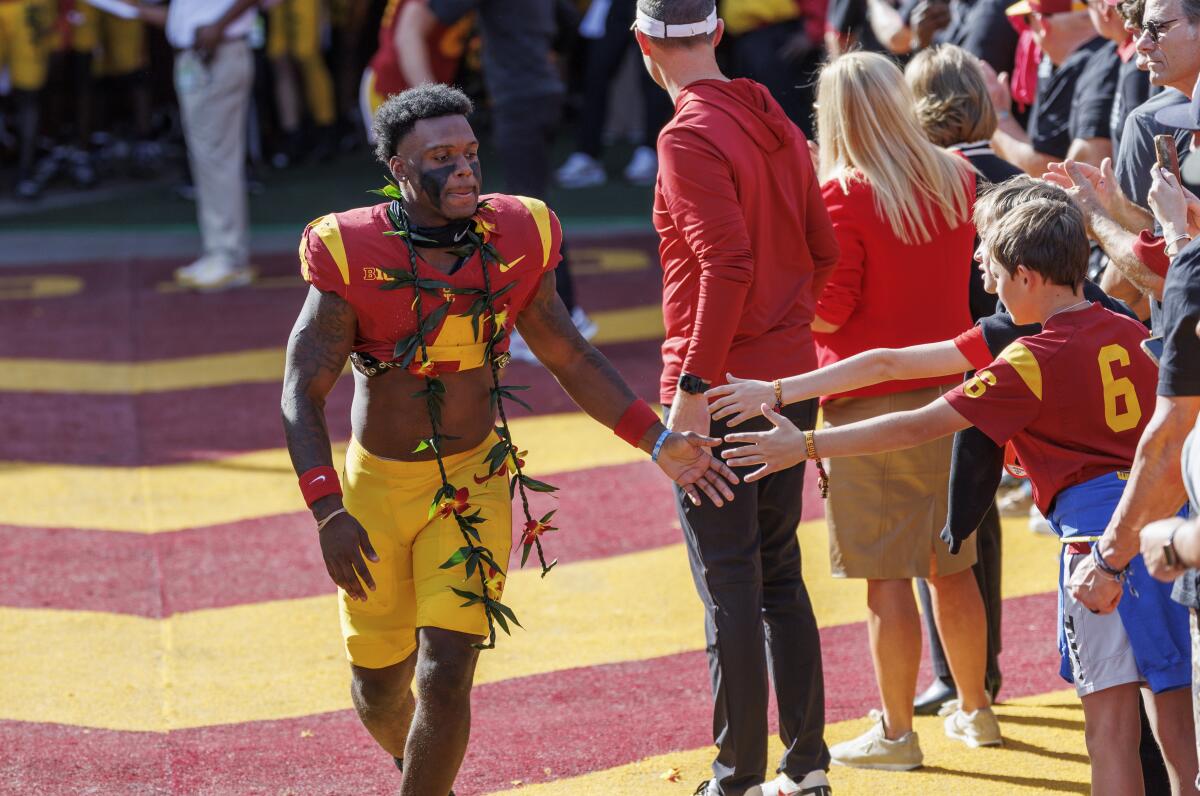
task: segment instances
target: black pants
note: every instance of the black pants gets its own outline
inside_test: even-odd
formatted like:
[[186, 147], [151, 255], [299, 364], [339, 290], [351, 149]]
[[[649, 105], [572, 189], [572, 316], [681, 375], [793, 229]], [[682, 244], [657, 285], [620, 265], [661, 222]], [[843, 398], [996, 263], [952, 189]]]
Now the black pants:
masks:
[[824, 53], [821, 42], [811, 42], [811, 50], [791, 60], [781, 52], [785, 45], [803, 31], [804, 23], [800, 19], [763, 26], [739, 35], [733, 43], [734, 68], [738, 76], [747, 77], [765, 85], [787, 115], [809, 138], [813, 138], [813, 107], [816, 81]]
[[[976, 532], [977, 561], [972, 568], [983, 600], [987, 629], [987, 656], [986, 683], [999, 683], [1001, 675], [998, 660], [1001, 649], [1002, 596], [1001, 587], [1002, 553], [1000, 520], [996, 506], [993, 502]], [[952, 678], [934, 620], [931, 596], [927, 582], [919, 579], [917, 585], [930, 647], [931, 662], [935, 675], [949, 682]]]
[[[636, 41], [629, 29], [635, 17], [636, 0], [612, 0], [606, 19], [604, 36], [588, 43], [583, 103], [579, 120], [578, 150], [596, 158], [601, 157], [603, 146], [602, 140], [607, 114], [610, 88], [628, 50]], [[656, 145], [657, 135], [672, 113], [672, 107], [667, 94], [655, 84], [645, 69], [639, 69], [639, 83], [643, 112], [643, 134], [641, 144], [652, 148]]]
[[[713, 734], [719, 752], [713, 764], [714, 778], [725, 796], [738, 796], [766, 779], [768, 687], [772, 679], [778, 704], [780, 735], [786, 749], [778, 769], [798, 781], [813, 770], [828, 768], [830, 757], [824, 741], [824, 687], [818, 628], [801, 571], [801, 556], [796, 530], [801, 517], [804, 464], [734, 488], [735, 500], [718, 509], [707, 501], [695, 507], [676, 489], [677, 504], [695, 584], [706, 611], [707, 650], [714, 698]], [[799, 428], [814, 428], [817, 402], [809, 401], [786, 408], [785, 413]], [[737, 430], [766, 430], [768, 421], [761, 418], [740, 425]], [[720, 421], [713, 423], [712, 435], [722, 436], [728, 428]]]
[[[496, 106], [493, 118], [495, 144], [503, 166], [505, 191], [510, 194], [547, 200], [550, 175], [549, 155], [561, 121], [563, 98], [560, 94], [547, 96], [517, 99]], [[575, 308], [573, 281], [567, 258], [564, 232], [564, 243], [560, 250], [564, 259], [555, 271], [557, 292], [569, 311]]]

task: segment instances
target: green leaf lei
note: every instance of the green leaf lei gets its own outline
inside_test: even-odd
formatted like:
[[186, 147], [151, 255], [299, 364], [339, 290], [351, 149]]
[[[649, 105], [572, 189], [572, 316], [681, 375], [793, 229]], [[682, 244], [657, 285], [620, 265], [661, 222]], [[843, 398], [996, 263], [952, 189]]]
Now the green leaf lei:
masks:
[[[535, 548], [543, 577], [556, 565], [557, 559], [547, 564], [540, 538], [543, 533], [557, 529], [549, 524], [555, 512], [551, 511], [535, 521], [531, 514], [526, 490], [549, 493], [558, 488], [524, 475], [522, 454], [513, 443], [503, 401], [510, 400], [529, 409], [529, 405], [513, 394], [529, 387], [500, 385], [500, 364], [493, 351], [509, 334], [504, 324], [496, 322], [495, 301], [511, 289], [513, 282], [493, 292], [489, 268], [505, 264], [496, 249], [483, 238], [484, 228], [479, 221], [465, 233], [463, 244], [449, 251], [458, 257], [468, 258], [480, 252], [484, 288], [454, 288], [447, 282], [419, 277], [414, 243], [423, 239], [412, 231], [401, 203], [403, 197], [394, 183], [373, 192], [392, 201], [387, 212], [392, 229], [384, 234], [402, 238], [409, 256], [409, 269], [382, 269], [392, 279], [381, 284], [383, 290], [413, 289], [413, 306], [417, 319], [417, 332], [397, 342], [393, 354], [406, 370], [418, 357], [425, 386], [412, 397], [424, 397], [431, 421], [431, 436], [421, 441], [414, 452], [433, 450], [441, 477], [441, 485], [433, 497], [428, 517], [455, 518], [464, 542], [440, 568], [465, 567], [465, 582], [477, 576], [481, 592], [450, 587], [463, 601], [461, 608], [482, 603], [488, 622], [488, 642], [475, 645], [478, 649], [494, 649], [497, 626], [511, 635], [509, 622], [521, 626], [514, 612], [500, 601], [498, 580], [505, 577], [505, 570], [494, 558], [492, 551], [483, 545], [476, 526], [486, 521], [477, 509], [470, 514], [469, 489], [449, 483], [441, 450], [443, 441], [459, 439], [443, 432], [442, 411], [446, 389], [428, 355], [426, 337], [437, 330], [449, 312], [455, 294], [477, 296], [462, 317], [470, 317], [476, 339], [482, 325], [491, 322], [493, 327], [485, 346], [485, 360], [490, 366], [493, 384], [490, 393], [491, 409], [499, 414], [500, 423], [495, 430], [499, 440], [485, 456], [489, 475], [474, 480], [480, 485], [495, 477], [508, 477], [510, 498], [519, 492], [526, 524], [522, 535], [522, 567]], [[423, 293], [443, 301], [424, 316]], [[484, 202], [478, 210], [489, 209]]]

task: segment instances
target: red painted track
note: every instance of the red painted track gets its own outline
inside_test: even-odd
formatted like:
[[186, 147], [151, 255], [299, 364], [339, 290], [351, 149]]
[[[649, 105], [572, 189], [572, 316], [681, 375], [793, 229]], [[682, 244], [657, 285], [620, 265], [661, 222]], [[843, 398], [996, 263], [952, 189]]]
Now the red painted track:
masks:
[[[350, 710], [301, 718], [186, 730], [163, 735], [117, 732], [14, 722], [0, 723], [0, 779], [13, 792], [76, 793], [83, 782], [104, 793], [266, 794], [292, 793], [392, 794], [399, 781], [387, 756], [376, 747]], [[612, 767], [667, 752], [701, 747], [711, 743], [709, 694], [704, 653], [695, 652], [649, 660], [570, 670], [485, 685], [475, 689], [473, 741], [455, 787], [460, 796], [469, 796], [510, 787], [512, 780], [545, 781]], [[1054, 600], [1050, 594], [1006, 600], [1003, 666], [1005, 674], [1004, 697], [1013, 698], [1059, 688], [1053, 626]], [[828, 723], [858, 717], [877, 704], [864, 623], [827, 628], [822, 631]]]

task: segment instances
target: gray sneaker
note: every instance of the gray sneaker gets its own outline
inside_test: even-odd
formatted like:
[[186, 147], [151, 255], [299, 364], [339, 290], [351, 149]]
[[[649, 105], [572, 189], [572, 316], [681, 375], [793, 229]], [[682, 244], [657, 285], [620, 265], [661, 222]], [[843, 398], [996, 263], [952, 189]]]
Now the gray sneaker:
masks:
[[897, 740], [890, 740], [885, 737], [882, 715], [872, 710], [871, 715], [877, 722], [863, 735], [829, 748], [833, 764], [858, 768], [894, 771], [912, 770], [923, 766], [923, 757], [917, 733], [912, 730]]
[[945, 732], [948, 737], [961, 741], [971, 748], [977, 748], [983, 746], [997, 746], [1003, 744], [998, 722], [991, 708], [981, 708], [969, 714], [959, 709], [947, 716], [944, 723]]

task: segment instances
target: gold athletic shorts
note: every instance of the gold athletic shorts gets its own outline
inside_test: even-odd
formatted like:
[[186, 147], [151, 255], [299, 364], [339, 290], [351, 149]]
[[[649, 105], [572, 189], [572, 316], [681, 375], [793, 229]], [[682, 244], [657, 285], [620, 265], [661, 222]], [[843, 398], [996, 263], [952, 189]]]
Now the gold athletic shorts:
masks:
[[[453, 516], [429, 516], [432, 499], [442, 482], [435, 462], [408, 462], [376, 457], [351, 438], [343, 476], [344, 506], [364, 527], [379, 558], [379, 563], [366, 562], [377, 585], [364, 602], [349, 599], [344, 591], [339, 591], [341, 624], [348, 660], [364, 668], [383, 668], [406, 660], [416, 649], [416, 628], [433, 627], [481, 636], [488, 634], [487, 620], [481, 604], [461, 608], [464, 599], [453, 592], [451, 587], [478, 594], [481, 588], [478, 573], [467, 579], [464, 565], [444, 569], [440, 568], [465, 542]], [[507, 569], [511, 543], [511, 503], [507, 478], [498, 476], [483, 482], [489, 471], [484, 458], [499, 438], [493, 433], [473, 450], [443, 458], [449, 483], [458, 488], [468, 490], [466, 515], [479, 510], [486, 521], [474, 526], [498, 565]], [[504, 573], [498, 573], [489, 580], [490, 596], [498, 597], [503, 588]]]

